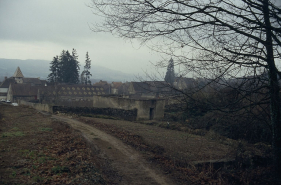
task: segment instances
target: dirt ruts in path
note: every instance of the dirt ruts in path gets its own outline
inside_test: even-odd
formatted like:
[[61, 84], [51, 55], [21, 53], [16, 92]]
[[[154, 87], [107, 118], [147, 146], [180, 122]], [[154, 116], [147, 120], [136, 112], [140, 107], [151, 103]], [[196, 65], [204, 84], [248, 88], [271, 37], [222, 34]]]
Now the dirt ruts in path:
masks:
[[82, 122], [66, 117], [52, 115], [52, 118], [68, 123], [72, 127], [77, 130], [81, 131], [86, 139], [90, 140], [109, 160], [111, 160], [112, 165], [118, 172], [119, 176], [123, 176], [122, 177], [120, 184], [143, 184], [147, 185], [148, 184], [152, 185], [156, 184], [165, 185], [169, 185], [174, 184], [156, 169], [152, 169], [148, 162], [135, 150], [118, 139], [108, 134]]

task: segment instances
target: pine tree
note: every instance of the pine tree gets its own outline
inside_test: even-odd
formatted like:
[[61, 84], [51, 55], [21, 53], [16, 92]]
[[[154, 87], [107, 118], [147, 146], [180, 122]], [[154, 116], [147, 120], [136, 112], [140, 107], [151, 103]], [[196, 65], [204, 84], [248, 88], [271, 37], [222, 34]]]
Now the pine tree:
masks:
[[85, 84], [85, 79], [86, 79], [85, 75], [85, 71], [82, 71], [81, 75], [80, 76], [80, 80], [81, 84]]
[[89, 70], [91, 69], [91, 61], [89, 57], [88, 52], [86, 54], [86, 58], [85, 62], [84, 71], [83, 71], [85, 76], [84, 78], [85, 82], [84, 82], [87, 86], [87, 84], [91, 84], [90, 77], [91, 75], [92, 77], [92, 75]]
[[174, 64], [173, 59], [171, 58], [167, 67], [167, 71], [165, 77], [165, 81], [170, 84], [173, 85], [173, 84], [175, 80]]
[[[79, 81], [79, 66], [78, 57], [74, 48], [71, 55], [69, 52], [69, 51], [62, 50], [60, 57], [54, 57], [54, 61], [52, 63], [51, 61], [51, 66], [50, 68], [51, 72], [49, 75], [48, 79], [50, 79], [49, 81], [53, 80], [52, 81], [56, 80], [56, 82], [67, 83], [72, 83], [77, 84]], [[56, 69], [56, 73], [52, 72], [55, 70], [53, 69]], [[56, 78], [54, 78], [54, 74], [56, 74]]]
[[78, 59], [77, 53], [75, 49], [73, 47], [71, 61], [71, 65], [72, 69], [71, 67], [72, 75], [71, 82], [69, 83], [73, 83], [78, 84], [79, 82], [79, 71], [80, 69]]
[[59, 64], [60, 62], [59, 67], [59, 73], [58, 78], [59, 76], [58, 80], [59, 79], [58, 81], [62, 83], [64, 83], [65, 77], [64, 79], [65, 73], [64, 71], [67, 69], [65, 69], [67, 65], [65, 61], [66, 61], [66, 52], [64, 49], [61, 53], [61, 55], [59, 57]]
[[60, 68], [59, 59], [57, 55], [56, 57], [54, 57], [52, 62], [49, 64], [51, 64], [50, 69], [51, 73], [48, 76], [48, 81], [52, 83], [56, 83], [59, 82], [59, 74]]

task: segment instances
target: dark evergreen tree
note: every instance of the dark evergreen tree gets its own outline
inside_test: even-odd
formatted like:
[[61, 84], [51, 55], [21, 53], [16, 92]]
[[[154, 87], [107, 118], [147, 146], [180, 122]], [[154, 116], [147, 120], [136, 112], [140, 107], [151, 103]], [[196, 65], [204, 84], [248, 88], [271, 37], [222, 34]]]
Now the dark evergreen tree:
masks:
[[66, 62], [65, 64], [66, 58], [66, 52], [64, 49], [61, 53], [61, 55], [59, 57], [59, 72], [58, 79], [59, 79], [58, 81], [62, 83], [64, 82], [64, 77], [65, 71], [64, 73], [66, 66]]
[[91, 61], [89, 57], [88, 52], [86, 54], [86, 58], [85, 62], [84, 71], [83, 70], [85, 77], [85, 84], [88, 85], [86, 84], [91, 84], [90, 77], [91, 75], [92, 77], [92, 75], [89, 70], [91, 69]]
[[[79, 66], [78, 57], [74, 48], [71, 55], [69, 52], [69, 51], [62, 50], [60, 57], [56, 56], [58, 57], [54, 57], [54, 61], [50, 64], [53, 65], [50, 67], [51, 73], [50, 73], [48, 78], [50, 82], [51, 80], [56, 80], [56, 82], [67, 83], [72, 83], [77, 84], [79, 81]], [[56, 73], [52, 72], [56, 69]], [[56, 78], [54, 78], [54, 74], [56, 74]], [[54, 63], [55, 65], [52, 64]]]
[[77, 52], [73, 47], [71, 61], [70, 63], [71, 67], [72, 77], [70, 79], [72, 80], [70, 80], [71, 82], [69, 83], [75, 83], [75, 84], [79, 83], [79, 71], [80, 69], [78, 59]]
[[175, 80], [174, 64], [174, 63], [172, 58], [171, 58], [168, 65], [167, 70], [165, 77], [165, 80], [166, 82], [171, 84], [172, 86], [173, 84], [173, 83]]
[[49, 64], [51, 64], [50, 69], [51, 73], [48, 76], [48, 81], [52, 83], [56, 83], [59, 82], [59, 78], [60, 66], [59, 59], [57, 55], [56, 57], [54, 57], [52, 62]]

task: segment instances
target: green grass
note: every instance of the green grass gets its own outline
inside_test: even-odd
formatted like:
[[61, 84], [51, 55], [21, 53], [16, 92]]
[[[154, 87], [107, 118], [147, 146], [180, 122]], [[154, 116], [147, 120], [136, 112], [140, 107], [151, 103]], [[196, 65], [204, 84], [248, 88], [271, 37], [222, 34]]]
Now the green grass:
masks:
[[13, 127], [12, 130], [18, 131], [20, 129], [17, 127]]
[[19, 150], [19, 154], [20, 153], [25, 157], [32, 160], [34, 163], [35, 164], [40, 163], [38, 164], [42, 164], [48, 161], [49, 160], [56, 160], [56, 158], [53, 158], [55, 157], [45, 155], [43, 152], [38, 153], [38, 152], [31, 150], [32, 151], [28, 150]]
[[32, 166], [33, 169], [37, 169], [39, 167], [35, 165]]
[[67, 167], [57, 166], [55, 168], [54, 166], [51, 170], [53, 173], [58, 174], [65, 172], [69, 172], [71, 170]]
[[31, 174], [29, 169], [28, 168], [24, 168], [23, 171], [23, 175], [28, 176], [32, 175]]
[[31, 158], [34, 159], [36, 158], [36, 155], [34, 151], [30, 151], [31, 152], [27, 155]]
[[15, 178], [17, 174], [16, 171], [12, 171], [12, 174], [8, 176], [11, 178]]
[[40, 128], [41, 131], [52, 131], [54, 129], [50, 128], [46, 127], [47, 128]]
[[41, 182], [45, 179], [42, 177], [37, 175], [32, 178], [35, 182]]
[[8, 137], [18, 137], [26, 135], [21, 131], [16, 131], [18, 132], [4, 132], [2, 135], [3, 138]]
[[45, 157], [40, 157], [38, 160], [39, 163], [41, 164], [46, 162], [47, 160], [47, 158]]

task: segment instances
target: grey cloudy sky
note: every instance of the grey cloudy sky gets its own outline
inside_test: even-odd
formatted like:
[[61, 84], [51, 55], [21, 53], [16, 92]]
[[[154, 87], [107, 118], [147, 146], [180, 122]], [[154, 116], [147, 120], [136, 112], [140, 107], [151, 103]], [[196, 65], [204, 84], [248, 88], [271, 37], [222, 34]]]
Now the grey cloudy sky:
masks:
[[59, 55], [62, 50], [71, 50], [75, 48], [79, 56], [80, 65], [84, 65], [86, 51], [88, 51], [93, 64], [95, 64], [128, 73], [141, 74], [145, 71], [153, 72], [151, 62], [156, 63], [160, 57], [157, 54], [150, 51], [145, 47], [139, 48], [139, 44], [129, 42], [105, 33], [95, 33], [90, 30], [89, 24], [94, 23], [99, 19], [96, 15], [92, 14], [91, 9], [85, 5], [92, 3], [91, 0], [9, 0], [0, 0], [0, 46], [1, 50], [0, 54], [0, 58], [17, 59], [38, 59], [51, 60], [55, 55]]

